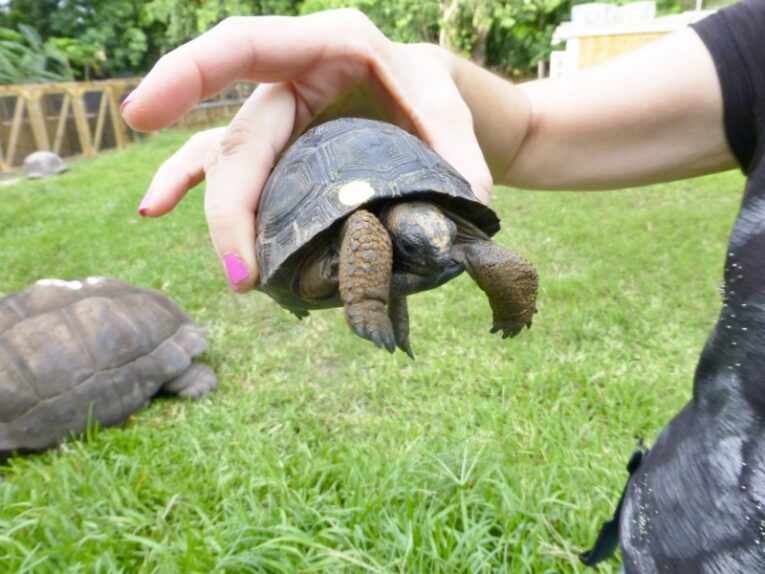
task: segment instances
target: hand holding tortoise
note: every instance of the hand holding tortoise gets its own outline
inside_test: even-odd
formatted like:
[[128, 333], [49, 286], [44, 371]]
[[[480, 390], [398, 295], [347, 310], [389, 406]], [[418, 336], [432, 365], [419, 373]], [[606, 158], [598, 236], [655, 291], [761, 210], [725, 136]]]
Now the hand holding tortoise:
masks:
[[163, 57], [123, 104], [123, 116], [134, 129], [153, 130], [172, 124], [201, 100], [210, 97], [237, 80], [247, 79], [261, 83], [228, 127], [197, 134], [159, 169], [140, 208], [142, 215], [155, 216], [169, 212], [190, 188], [207, 179], [205, 209], [213, 242], [222, 259], [232, 286], [240, 293], [251, 289], [258, 279], [254, 253], [255, 234], [254, 216], [265, 180], [281, 151], [310, 125], [340, 115], [361, 115], [389, 121], [417, 134], [449, 162], [468, 180], [480, 200], [488, 201], [493, 182], [473, 129], [471, 114], [454, 83], [447, 54], [428, 45], [399, 45], [387, 39], [362, 13], [355, 10], [336, 10], [298, 18], [282, 17], [230, 18], [201, 36]]

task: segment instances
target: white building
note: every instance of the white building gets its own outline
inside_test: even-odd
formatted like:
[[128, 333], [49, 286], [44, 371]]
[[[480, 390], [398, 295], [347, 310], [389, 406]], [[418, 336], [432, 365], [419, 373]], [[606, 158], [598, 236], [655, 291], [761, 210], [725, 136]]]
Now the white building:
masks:
[[712, 13], [712, 11], [697, 10], [665, 16], [656, 17], [656, 6], [654, 1], [639, 1], [619, 6], [619, 5], [597, 2], [577, 5], [573, 7], [571, 21], [562, 24], [554, 31], [552, 46], [561, 46], [565, 48], [552, 51], [550, 61], [550, 76], [564, 76], [580, 69], [594, 65], [636, 48], [695, 22]]

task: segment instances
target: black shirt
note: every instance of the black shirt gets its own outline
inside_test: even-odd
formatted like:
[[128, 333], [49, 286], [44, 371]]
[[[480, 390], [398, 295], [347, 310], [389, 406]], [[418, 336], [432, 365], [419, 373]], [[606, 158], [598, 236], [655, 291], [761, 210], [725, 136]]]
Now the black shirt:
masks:
[[762, 161], [765, 150], [765, 55], [765, 0], [744, 0], [697, 23], [693, 27], [710, 51], [716, 66], [723, 94], [725, 130], [730, 146], [745, 173], [750, 174], [762, 167]]
[[724, 271], [724, 292], [721, 313], [700, 357], [694, 380], [693, 398], [666, 427], [631, 478], [624, 499], [619, 526], [625, 568], [628, 573], [698, 572], [726, 574], [765, 573], [765, 159], [765, 0], [742, 0], [693, 26], [711, 53], [718, 73], [724, 101], [724, 123], [728, 142], [748, 179], [740, 211], [730, 237]]

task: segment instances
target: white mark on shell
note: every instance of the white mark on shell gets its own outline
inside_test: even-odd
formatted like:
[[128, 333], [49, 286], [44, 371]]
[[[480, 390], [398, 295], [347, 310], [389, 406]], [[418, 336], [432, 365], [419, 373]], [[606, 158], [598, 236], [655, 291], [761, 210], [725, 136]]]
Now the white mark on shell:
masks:
[[371, 198], [375, 193], [374, 189], [368, 181], [360, 180], [355, 180], [345, 184], [338, 189], [338, 199], [343, 205], [350, 206], [354, 206], [359, 205]]
[[47, 278], [45, 279], [41, 279], [36, 282], [36, 284], [45, 287], [53, 287], [64, 288], [72, 290], [80, 290], [83, 286], [83, 282], [75, 280], [73, 281], [68, 281], [60, 279], [52, 278]]

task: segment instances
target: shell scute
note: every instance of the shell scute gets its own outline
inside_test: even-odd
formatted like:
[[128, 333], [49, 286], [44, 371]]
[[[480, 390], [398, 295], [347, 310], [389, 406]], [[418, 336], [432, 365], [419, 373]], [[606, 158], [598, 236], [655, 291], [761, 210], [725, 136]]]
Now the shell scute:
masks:
[[187, 352], [178, 345], [172, 340], [167, 340], [157, 347], [150, 355], [154, 360], [166, 378], [170, 378], [184, 371], [190, 366], [191, 360]]
[[81, 301], [72, 305], [61, 313], [70, 317], [75, 324], [70, 338], [80, 340], [91, 358], [93, 367], [97, 370], [112, 369], [128, 363], [149, 350], [155, 341], [150, 332], [140, 330], [125, 307], [117, 300], [97, 297]]
[[80, 384], [75, 389], [74, 395], [82, 408], [89, 409], [91, 418], [98, 421], [103, 426], [109, 426], [117, 424], [123, 420], [125, 412], [131, 412], [123, 402], [118, 393], [112, 373], [106, 372], [96, 374]]
[[81, 406], [74, 392], [65, 392], [55, 397], [38, 402], [30, 409], [7, 425], [0, 424], [0, 445], [4, 443], [4, 434], [15, 444], [11, 448], [21, 448], [33, 450], [46, 448], [55, 444], [59, 437], [57, 435], [65, 436], [69, 433], [84, 430], [79, 424], [73, 425], [72, 422], [84, 418], [87, 423], [87, 414], [80, 418]]
[[167, 380], [160, 366], [156, 364], [145, 380], [136, 376], [136, 370], [133, 362], [128, 369], [122, 368], [107, 372], [102, 372], [98, 374], [99, 379], [112, 388], [120, 403], [123, 419], [128, 415], [139, 411], [146, 407], [151, 399], [158, 391], [163, 381]]
[[0, 342], [11, 357], [11, 362], [37, 397], [42, 400], [58, 396], [64, 391], [72, 388], [94, 372], [89, 351], [82, 343], [80, 338], [73, 332], [72, 327], [61, 312], [52, 312], [31, 317], [22, 321], [5, 333]]
[[0, 347], [0, 381], [4, 382], [0, 386], [0, 423], [8, 422], [16, 417], [19, 412], [25, 412], [32, 408], [39, 400], [33, 388], [29, 385], [6, 349]]

